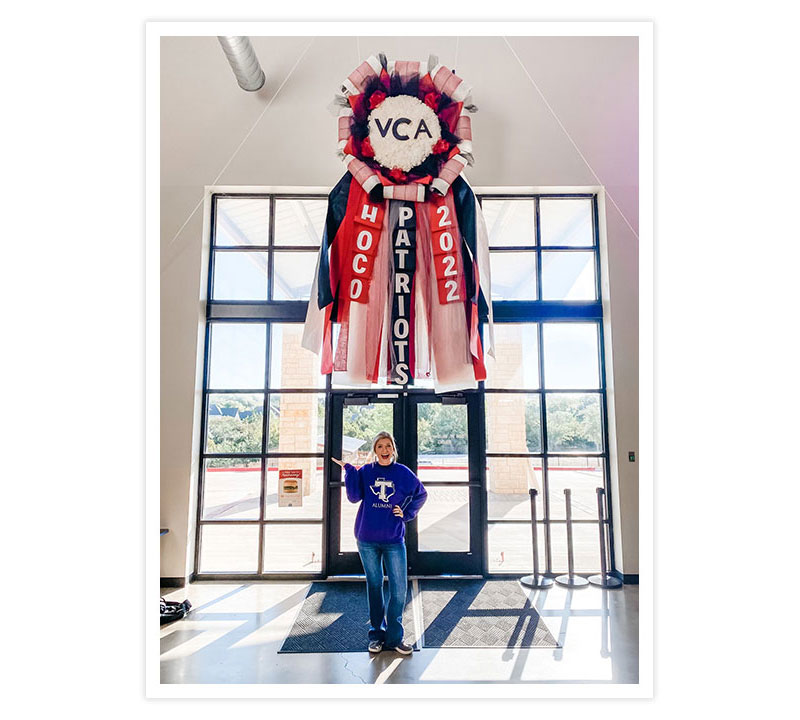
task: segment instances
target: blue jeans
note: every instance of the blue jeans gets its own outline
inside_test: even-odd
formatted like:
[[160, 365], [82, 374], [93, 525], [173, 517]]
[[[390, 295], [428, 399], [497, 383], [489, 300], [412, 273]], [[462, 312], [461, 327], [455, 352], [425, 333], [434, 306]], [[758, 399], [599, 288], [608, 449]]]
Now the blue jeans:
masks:
[[[358, 550], [365, 571], [370, 621], [369, 641], [379, 640], [388, 648], [397, 646], [403, 639], [402, 617], [407, 591], [407, 559], [405, 543], [376, 543], [357, 541]], [[384, 567], [389, 581], [388, 606], [384, 599], [383, 585]]]

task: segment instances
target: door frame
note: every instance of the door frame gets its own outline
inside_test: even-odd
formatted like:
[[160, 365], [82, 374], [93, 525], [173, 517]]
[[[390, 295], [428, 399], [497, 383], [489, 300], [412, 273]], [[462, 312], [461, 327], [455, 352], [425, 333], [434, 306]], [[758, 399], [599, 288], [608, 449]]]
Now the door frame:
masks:
[[436, 395], [431, 391], [387, 388], [376, 390], [333, 392], [330, 406], [331, 412], [325, 459], [327, 467], [325, 474], [327, 489], [326, 576], [364, 575], [358, 552], [340, 552], [341, 500], [341, 489], [344, 485], [343, 470], [329, 459], [342, 456], [343, 411], [346, 405], [389, 403], [393, 405], [393, 433], [396, 439], [399, 460], [413, 471], [417, 472], [417, 406], [422, 403], [458, 404], [467, 406], [468, 472], [467, 483], [432, 483], [433, 487], [447, 486], [468, 488], [469, 508], [469, 550], [465, 552], [420, 552], [418, 548], [418, 530], [416, 518], [406, 525], [406, 536], [409, 576], [484, 575], [486, 545], [485, 530], [485, 469], [481, 466], [482, 422], [482, 399], [479, 393], [465, 392]]

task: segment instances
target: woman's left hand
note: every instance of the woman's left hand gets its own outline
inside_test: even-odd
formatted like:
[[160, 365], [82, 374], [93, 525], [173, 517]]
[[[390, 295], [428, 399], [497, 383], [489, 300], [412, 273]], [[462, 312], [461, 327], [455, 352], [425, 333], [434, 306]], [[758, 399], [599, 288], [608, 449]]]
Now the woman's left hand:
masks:
[[403, 516], [403, 511], [399, 506], [395, 505], [393, 508], [393, 514], [398, 517], [402, 518]]

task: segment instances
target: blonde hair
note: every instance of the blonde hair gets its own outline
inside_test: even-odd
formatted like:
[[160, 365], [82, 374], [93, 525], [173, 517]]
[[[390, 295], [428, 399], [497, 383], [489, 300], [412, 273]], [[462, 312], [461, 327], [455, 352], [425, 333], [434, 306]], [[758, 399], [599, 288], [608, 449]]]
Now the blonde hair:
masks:
[[392, 442], [393, 451], [392, 462], [396, 462], [398, 458], [397, 446], [394, 438], [392, 434], [386, 431], [382, 431], [377, 434], [373, 440], [371, 447], [370, 462], [374, 463], [378, 461], [375, 449], [379, 441], [383, 439], [388, 439]]

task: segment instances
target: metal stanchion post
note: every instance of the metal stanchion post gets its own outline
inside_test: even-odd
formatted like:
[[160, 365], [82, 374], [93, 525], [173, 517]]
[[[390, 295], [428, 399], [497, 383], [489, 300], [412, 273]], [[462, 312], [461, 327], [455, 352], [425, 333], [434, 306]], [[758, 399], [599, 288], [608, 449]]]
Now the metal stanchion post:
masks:
[[553, 585], [553, 580], [539, 575], [538, 556], [538, 537], [536, 507], [537, 490], [532, 488], [529, 491], [531, 506], [532, 530], [533, 571], [532, 575], [521, 577], [519, 582], [527, 587], [540, 588], [547, 588]]
[[555, 582], [566, 587], [583, 587], [588, 586], [588, 580], [574, 574], [573, 540], [572, 535], [571, 489], [565, 489], [566, 519], [568, 559], [568, 574], [556, 577]]
[[597, 496], [599, 527], [600, 552], [601, 566], [601, 574], [590, 576], [588, 580], [591, 584], [606, 588], [618, 588], [622, 586], [622, 582], [619, 579], [608, 574], [606, 534], [606, 527], [604, 507], [604, 489], [598, 486], [597, 491]]

